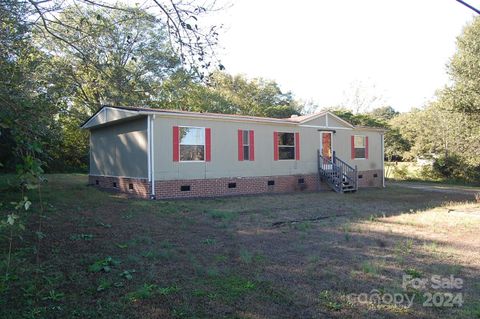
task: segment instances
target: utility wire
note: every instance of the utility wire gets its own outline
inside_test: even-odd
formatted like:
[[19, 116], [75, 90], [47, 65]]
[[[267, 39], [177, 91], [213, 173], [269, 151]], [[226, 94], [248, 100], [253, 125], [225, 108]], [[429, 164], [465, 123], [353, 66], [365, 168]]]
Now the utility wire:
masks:
[[458, 2], [469, 8], [474, 11], [478, 14], [480, 14], [480, 10], [477, 9], [471, 5], [461, 0], [455, 0]]

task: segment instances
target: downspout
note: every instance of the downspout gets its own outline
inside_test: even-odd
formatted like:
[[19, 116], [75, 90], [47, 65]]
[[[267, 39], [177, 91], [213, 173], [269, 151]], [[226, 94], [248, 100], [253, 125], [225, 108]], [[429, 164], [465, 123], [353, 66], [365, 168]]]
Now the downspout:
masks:
[[154, 131], [155, 118], [155, 114], [151, 115], [151, 123], [150, 128], [151, 142], [150, 153], [151, 157], [150, 161], [151, 165], [151, 194], [150, 198], [152, 199], [156, 199], [155, 186], [155, 165], [154, 139], [155, 133], [154, 135], [155, 129]]
[[384, 162], [385, 158], [384, 149], [384, 134], [381, 134], [382, 138], [381, 150], [382, 162], [382, 185], [384, 189], [385, 187], [385, 171]]
[[151, 184], [151, 150], [150, 152], [151, 144], [151, 123], [150, 119], [151, 115], [148, 115], [147, 120], [147, 168], [148, 174], [147, 172], [149, 187]]
[[156, 197], [155, 193], [154, 158], [154, 123], [155, 115], [150, 114], [147, 118], [147, 154], [148, 176], [148, 180], [150, 188], [150, 199], [155, 199]]

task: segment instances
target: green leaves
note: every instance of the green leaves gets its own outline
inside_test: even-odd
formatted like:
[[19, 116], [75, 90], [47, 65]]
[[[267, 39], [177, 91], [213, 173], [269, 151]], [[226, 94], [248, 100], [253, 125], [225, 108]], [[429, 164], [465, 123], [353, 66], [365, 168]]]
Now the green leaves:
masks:
[[9, 214], [7, 217], [7, 224], [11, 225], [12, 227], [15, 223], [15, 220], [19, 218], [19, 216], [14, 214]]
[[116, 266], [120, 264], [120, 262], [116, 260], [115, 260], [111, 257], [106, 257], [105, 259], [99, 260], [94, 263], [95, 264], [90, 265], [88, 269], [90, 272], [94, 272], [94, 273], [103, 271], [104, 272], [109, 272], [111, 271], [113, 266]]
[[134, 270], [124, 270], [120, 275], [120, 277], [124, 278], [128, 280], [132, 280], [133, 278], [133, 273], [137, 272], [133, 269]]
[[300, 114], [301, 105], [293, 98], [292, 92], [282, 92], [277, 82], [260, 78], [249, 79], [242, 75], [232, 75], [222, 72], [214, 72], [208, 79], [208, 86], [200, 83], [190, 74], [180, 70], [163, 83], [161, 89], [164, 94], [160, 97], [160, 104], [166, 108], [205, 112], [209, 112], [285, 118], [289, 117], [293, 114]]
[[26, 211], [27, 210], [30, 208], [31, 204], [31, 203], [26, 196], [25, 198], [24, 196], [24, 200], [23, 205]]
[[453, 81], [453, 85], [445, 90], [444, 100], [451, 109], [468, 113], [478, 121], [480, 112], [480, 19], [476, 18], [473, 22], [464, 29], [463, 33], [457, 40], [457, 50], [450, 62], [448, 69], [450, 75]]

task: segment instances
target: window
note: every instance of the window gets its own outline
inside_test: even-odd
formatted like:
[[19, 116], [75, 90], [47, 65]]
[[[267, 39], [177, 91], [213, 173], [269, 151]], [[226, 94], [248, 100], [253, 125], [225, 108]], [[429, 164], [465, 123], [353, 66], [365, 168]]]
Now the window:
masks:
[[205, 161], [205, 128], [183, 127], [179, 127], [179, 143], [180, 161]]
[[365, 136], [355, 135], [354, 138], [354, 157], [357, 159], [365, 159], [366, 157], [366, 138]]
[[241, 161], [254, 161], [254, 131], [252, 130], [243, 130], [239, 129], [238, 132], [238, 160]]
[[278, 135], [278, 151], [279, 159], [282, 160], [294, 160], [295, 158], [295, 134], [293, 133], [285, 133], [279, 132]]
[[242, 132], [243, 136], [242, 141], [243, 139], [243, 150], [242, 148], [243, 154], [243, 160], [250, 160], [250, 144], [249, 135], [250, 135], [248, 130], [243, 130]]

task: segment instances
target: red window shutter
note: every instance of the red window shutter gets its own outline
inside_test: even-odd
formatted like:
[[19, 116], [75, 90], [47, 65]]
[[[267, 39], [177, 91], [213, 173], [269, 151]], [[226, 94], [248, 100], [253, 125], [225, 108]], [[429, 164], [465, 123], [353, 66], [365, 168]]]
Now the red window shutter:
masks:
[[174, 162], [178, 162], [179, 160], [179, 127], [177, 126], [173, 126], [173, 160]]
[[295, 134], [295, 158], [296, 160], [300, 160], [300, 139], [299, 134], [297, 131]]
[[249, 155], [250, 161], [254, 161], [254, 157], [255, 151], [254, 152], [255, 147], [254, 138], [254, 132], [255, 131], [251, 130], [249, 132], [249, 143], [250, 141], [249, 150]]
[[239, 129], [238, 132], [238, 159], [239, 161], [243, 161], [244, 160], [243, 155], [243, 131]]
[[274, 141], [273, 145], [274, 149], [274, 159], [276, 162], [279, 158], [278, 145], [278, 132], [274, 131], [276, 132], [273, 132], [273, 137]]
[[365, 139], [365, 158], [368, 159], [369, 155], [369, 147], [368, 136], [366, 136]]
[[205, 161], [209, 162], [210, 160], [211, 162], [211, 129], [209, 128], [205, 128]]
[[351, 159], [355, 159], [355, 148], [354, 141], [355, 139], [353, 134], [351, 137]]

